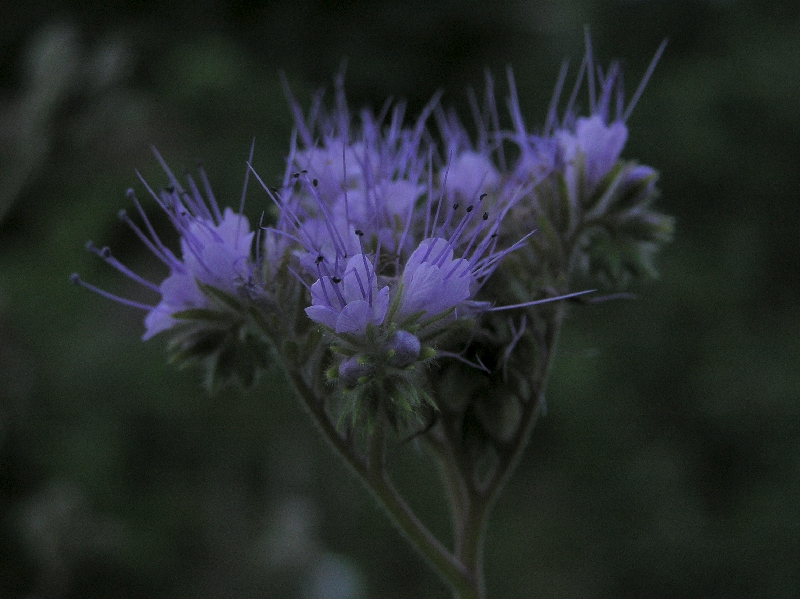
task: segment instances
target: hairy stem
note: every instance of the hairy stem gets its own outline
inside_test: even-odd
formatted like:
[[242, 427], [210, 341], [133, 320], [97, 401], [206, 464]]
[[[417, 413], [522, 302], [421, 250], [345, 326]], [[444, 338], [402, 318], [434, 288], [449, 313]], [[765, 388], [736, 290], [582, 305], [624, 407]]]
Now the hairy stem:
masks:
[[482, 595], [474, 593], [475, 585], [472, 573], [462, 565], [458, 558], [443, 545], [418, 518], [400, 495], [385, 472], [383, 457], [385, 446], [383, 423], [379, 421], [370, 439], [368, 456], [361, 455], [349, 438], [342, 435], [331, 421], [325, 410], [323, 400], [317, 396], [303, 378], [300, 372], [287, 365], [286, 371], [298, 395], [325, 438], [334, 450], [363, 482], [382, 506], [391, 519], [418, 552], [423, 556], [446, 583], [452, 588], [460, 599], [482, 599]]

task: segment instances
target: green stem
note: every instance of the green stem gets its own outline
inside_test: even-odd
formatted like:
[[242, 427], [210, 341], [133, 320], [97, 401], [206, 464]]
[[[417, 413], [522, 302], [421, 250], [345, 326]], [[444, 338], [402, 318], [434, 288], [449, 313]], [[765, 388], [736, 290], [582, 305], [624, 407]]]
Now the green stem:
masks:
[[474, 593], [475, 584], [472, 574], [430, 531], [419, 519], [400, 495], [385, 472], [383, 457], [385, 448], [384, 433], [382, 423], [377, 423], [370, 441], [368, 456], [360, 455], [349, 437], [343, 437], [326, 413], [323, 402], [306, 383], [300, 372], [286, 365], [286, 371], [298, 395], [325, 438], [336, 452], [362, 480], [385, 510], [391, 519], [418, 552], [424, 557], [447, 584], [463, 599], [482, 599], [482, 595]]
[[554, 314], [547, 319], [544, 337], [542, 345], [545, 353], [541, 367], [538, 374], [533, 396], [525, 403], [520, 423], [514, 436], [511, 441], [498, 448], [499, 462], [491, 483], [487, 488], [486, 493], [487, 509], [492, 504], [504, 487], [515, 470], [529, 441], [534, 427], [541, 411], [546, 384], [554, 361], [555, 349], [560, 331], [564, 310], [563, 306], [558, 306]]
[[434, 453], [438, 458], [450, 503], [454, 535], [454, 550], [456, 557], [469, 574], [469, 585], [455, 592], [455, 599], [484, 599], [485, 593], [482, 565], [482, 531], [473, 532], [473, 527], [481, 528], [482, 518], [477, 518], [475, 495], [466, 479], [470, 471], [470, 467], [463, 455], [457, 454], [457, 446], [447, 437], [432, 434], [426, 439]]
[[432, 432], [428, 437], [429, 444], [440, 462], [444, 481], [451, 500], [454, 529], [455, 556], [469, 573], [472, 583], [466, 591], [453, 595], [457, 599], [484, 599], [486, 594], [483, 570], [483, 553], [488, 516], [495, 501], [515, 470], [529, 440], [541, 409], [545, 385], [553, 363], [554, 351], [562, 320], [563, 308], [559, 307], [552, 316], [547, 318], [542, 343], [543, 353], [538, 372], [534, 373], [534, 393], [524, 405], [519, 425], [512, 439], [506, 443], [497, 445], [498, 462], [489, 482], [481, 485], [473, 476], [472, 461], [464, 454], [461, 436], [461, 424], [457, 415], [442, 415], [442, 427], [438, 434]]

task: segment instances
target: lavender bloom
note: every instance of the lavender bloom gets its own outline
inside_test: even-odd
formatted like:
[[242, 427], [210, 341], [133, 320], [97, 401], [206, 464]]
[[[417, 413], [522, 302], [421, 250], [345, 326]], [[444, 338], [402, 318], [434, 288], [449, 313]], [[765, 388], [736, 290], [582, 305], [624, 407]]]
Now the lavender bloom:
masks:
[[324, 325], [338, 333], [347, 333], [358, 336], [364, 336], [369, 325], [380, 325], [383, 321], [388, 307], [389, 289], [386, 285], [379, 292], [373, 264], [362, 253], [349, 259], [341, 277], [331, 276], [323, 276], [311, 286], [312, 305], [305, 309], [306, 314], [314, 321]]
[[463, 200], [469, 200], [477, 197], [485, 192], [495, 190], [501, 182], [500, 174], [489, 158], [488, 154], [469, 150], [460, 153], [450, 162], [442, 175], [442, 183], [444, 188], [449, 195], [458, 197]]
[[364, 180], [365, 175], [378, 164], [378, 157], [362, 143], [348, 145], [344, 144], [341, 139], [326, 139], [320, 146], [312, 146], [307, 149], [295, 152], [291, 160], [296, 170], [312, 172], [318, 180], [321, 194], [327, 197], [336, 197], [347, 189], [354, 187]]
[[159, 285], [162, 299], [145, 318], [146, 331], [142, 339], [147, 339], [179, 323], [172, 315], [183, 311], [196, 308], [209, 309], [214, 307], [207, 295], [198, 287], [198, 283], [208, 285], [236, 297], [243, 283], [249, 279], [251, 265], [249, 259], [251, 246], [254, 235], [250, 230], [246, 217], [235, 213], [227, 207], [218, 223], [206, 218], [190, 218], [181, 238], [182, 261], [171, 260], [167, 263], [173, 273]]
[[[542, 135], [528, 133], [524, 124], [513, 79], [509, 71], [511, 93], [509, 103], [514, 129], [511, 139], [519, 146], [521, 154], [515, 169], [516, 176], [524, 180], [537, 179], [551, 171], [561, 172], [565, 180], [571, 203], [576, 206], [581, 199], [592, 196], [602, 180], [618, 162], [628, 137], [627, 121], [643, 91], [665, 47], [665, 43], [659, 47], [631, 100], [625, 107], [622, 88], [622, 71], [619, 63], [613, 61], [605, 72], [595, 63], [588, 31], [586, 37], [586, 52], [573, 89], [562, 117], [558, 118], [558, 106], [567, 72], [566, 63], [562, 68], [552, 98]], [[589, 116], [578, 116], [575, 106], [578, 95], [585, 82], [589, 100]]]
[[[404, 106], [396, 104], [385, 124], [366, 111], [361, 112], [359, 126], [352, 129], [341, 80], [337, 80], [336, 110], [329, 113], [319, 107], [319, 96], [312, 109], [312, 116], [306, 119], [296, 102], [290, 98], [296, 125], [296, 141], [293, 145], [281, 197], [276, 199], [280, 212], [289, 214], [284, 229], [309, 254], [302, 259], [306, 272], [314, 273], [315, 268], [308, 268], [321, 254], [329, 265], [361, 251], [363, 243], [373, 250], [379, 245], [387, 252], [403, 253], [413, 241], [408, 237], [415, 217], [415, 204], [426, 188], [424, 183], [426, 155], [422, 147], [424, 123], [435, 102], [430, 104], [413, 128], [403, 128]], [[361, 240], [354, 236], [355, 229], [364, 232]]]
[[431, 157], [437, 154], [424, 132], [424, 123], [436, 103], [432, 101], [412, 128], [402, 128], [402, 107], [395, 107], [386, 127], [367, 112], [361, 112], [360, 126], [352, 131], [342, 88], [337, 89], [337, 108], [329, 115], [316, 105], [308, 122], [293, 100], [298, 139], [306, 148], [293, 147], [282, 192], [266, 190], [281, 212], [281, 234], [293, 241], [301, 271], [316, 278], [310, 286], [311, 304], [305, 311], [308, 317], [338, 334], [364, 337], [370, 327], [381, 327], [384, 345], [394, 327], [409, 328], [426, 337], [454, 318], [469, 317], [490, 308], [490, 303], [475, 301], [475, 295], [506, 254], [522, 246], [524, 239], [508, 247], [497, 247], [497, 230], [512, 201], [499, 202], [497, 213], [490, 219], [489, 210], [480, 208], [489, 192], [496, 193], [503, 187], [503, 180], [484, 142], [475, 151], [463, 129], [439, 114], [452, 160], [436, 172]]
[[123, 210], [119, 217], [126, 222], [151, 252], [169, 268], [170, 274], [159, 286], [134, 273], [114, 258], [108, 248], [99, 249], [88, 243], [88, 248], [122, 273], [151, 290], [161, 295], [161, 300], [154, 306], [133, 301], [108, 293], [80, 280], [76, 274], [72, 276], [73, 281], [114, 300], [146, 310], [144, 341], [187, 320], [175, 316], [188, 310], [220, 310], [219, 302], [212, 299], [200, 286], [207, 286], [233, 297], [240, 295], [241, 288], [252, 276], [251, 247], [254, 236], [246, 217], [227, 208], [221, 213], [204, 173], [200, 172], [205, 191], [206, 198], [192, 179], [188, 177], [188, 190], [184, 189], [166, 165], [157, 151], [156, 156], [170, 180], [170, 188], [156, 193], [140, 178], [150, 195], [162, 208], [180, 235], [181, 258], [177, 257], [160, 239], [132, 190], [128, 192], [144, 222], [144, 229], [135, 223]]
[[403, 292], [397, 316], [401, 322], [412, 315], [421, 313], [423, 319], [436, 316], [443, 312], [453, 309], [470, 299], [474, 281], [468, 261], [462, 258], [453, 260], [453, 248], [446, 240], [437, 238], [423, 241], [411, 255], [406, 263], [402, 277]]
[[623, 122], [617, 120], [607, 125], [597, 113], [589, 117], [577, 119], [573, 132], [563, 129], [556, 131], [555, 136], [560, 158], [563, 164], [564, 175], [570, 195], [577, 198], [582, 185], [585, 195], [593, 194], [599, 182], [608, 174], [619, 158], [627, 138], [627, 128]]

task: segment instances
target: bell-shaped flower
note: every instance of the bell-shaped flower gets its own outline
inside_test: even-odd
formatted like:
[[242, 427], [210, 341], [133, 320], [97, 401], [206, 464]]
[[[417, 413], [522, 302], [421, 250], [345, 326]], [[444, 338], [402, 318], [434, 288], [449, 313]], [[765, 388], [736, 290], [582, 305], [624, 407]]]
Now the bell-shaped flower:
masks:
[[146, 331], [142, 339], [147, 339], [162, 331], [170, 328], [176, 324], [173, 314], [189, 309], [209, 307], [209, 300], [199, 287], [198, 282], [235, 296], [242, 284], [248, 280], [251, 265], [249, 259], [253, 235], [246, 217], [233, 212], [230, 208], [226, 208], [218, 225], [211, 219], [192, 219], [186, 227], [181, 238], [182, 261], [171, 264], [172, 273], [159, 287], [163, 299], [149, 312], [145, 319]]
[[446, 240], [439, 238], [433, 238], [422, 241], [409, 258], [405, 265], [402, 276], [402, 294], [397, 314], [400, 321], [419, 313], [423, 319], [433, 317], [457, 307], [470, 299], [473, 279], [469, 261], [462, 258], [454, 259], [452, 245]]
[[[581, 188], [588, 195], [593, 193], [597, 185], [611, 170], [619, 158], [626, 142], [628, 133], [626, 125], [619, 120], [606, 124], [600, 115], [594, 114], [590, 116], [578, 118], [573, 131], [562, 129], [554, 132], [561, 160], [564, 165], [564, 174], [570, 194], [577, 194]], [[578, 180], [582, 175], [582, 182]]]
[[87, 248], [123, 274], [162, 297], [155, 306], [120, 297], [95, 287], [73, 274], [72, 281], [111, 299], [146, 311], [144, 340], [148, 339], [161, 332], [176, 326], [181, 321], [173, 317], [177, 313], [193, 309], [220, 310], [219, 303], [208, 296], [201, 286], [212, 287], [231, 297], [240, 296], [242, 287], [249, 282], [253, 273], [251, 249], [255, 233], [251, 231], [247, 218], [229, 208], [221, 211], [214, 197], [204, 173], [200, 171], [205, 194], [191, 177], [187, 175], [188, 187], [184, 189], [159, 154], [154, 152], [169, 180], [169, 187], [157, 193], [140, 177], [149, 194], [161, 207], [180, 237], [181, 257], [179, 258], [162, 242], [132, 189], [128, 193], [143, 221], [143, 226], [137, 225], [124, 210], [119, 213], [121, 218], [144, 244], [169, 270], [169, 275], [158, 285], [138, 275], [116, 259], [108, 248], [97, 248], [89, 242]]
[[338, 333], [346, 333], [358, 336], [365, 336], [368, 326], [382, 324], [387, 311], [389, 300], [389, 286], [378, 290], [377, 277], [371, 261], [364, 254], [357, 254], [349, 259], [341, 276], [327, 275], [321, 277], [311, 286], [312, 305], [304, 309], [310, 319], [321, 324]]

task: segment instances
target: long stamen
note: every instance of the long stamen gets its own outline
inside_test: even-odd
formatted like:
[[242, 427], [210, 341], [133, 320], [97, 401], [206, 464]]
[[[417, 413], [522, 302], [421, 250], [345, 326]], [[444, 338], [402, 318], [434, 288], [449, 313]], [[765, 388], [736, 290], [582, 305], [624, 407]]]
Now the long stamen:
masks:
[[509, 96], [507, 100], [507, 104], [516, 135], [518, 144], [524, 146], [527, 139], [526, 129], [519, 104], [518, 94], [513, 73], [509, 66], [507, 70], [507, 76], [509, 88]]
[[160, 294], [160, 287], [135, 273], [116, 259], [111, 253], [110, 248], [106, 247], [98, 248], [90, 241], [86, 243], [86, 249], [98, 256], [118, 271], [140, 284]]
[[531, 306], [556, 301], [564, 300], [594, 292], [596, 290], [587, 290], [559, 296], [510, 305], [494, 307], [487, 309], [488, 312], [496, 312]]
[[544, 135], [549, 136], [557, 125], [558, 119], [557, 108], [566, 79], [569, 64], [568, 61], [564, 61], [561, 66], [557, 80], [548, 109], [544, 131]]
[[499, 113], [494, 92], [494, 82], [488, 70], [486, 72], [486, 103], [490, 121], [493, 130], [495, 149], [496, 147], [498, 162], [502, 171], [506, 171], [507, 167], [504, 148], [502, 143], [500, 126]]
[[133, 202], [150, 236], [149, 239], [127, 215], [127, 211], [123, 210], [118, 213], [119, 218], [128, 225], [156, 256], [169, 267], [179, 264], [180, 262], [168, 248], [161, 241], [137, 198], [133, 189], [128, 189], [127, 194], [128, 199]]
[[596, 112], [595, 78], [594, 65], [594, 61], [592, 51], [591, 38], [588, 26], [585, 29], [585, 38], [587, 69], [587, 79], [590, 105], [590, 109], [592, 113]]
[[[246, 167], [242, 191], [240, 199], [238, 214], [243, 215], [245, 200], [249, 182], [250, 169]], [[252, 164], [255, 144], [255, 138], [253, 138], [246, 164]], [[242, 219], [238, 219], [236, 233], [237, 245], [240, 238], [240, 231], [242, 223]], [[206, 181], [204, 171], [201, 171], [201, 175]], [[216, 201], [214, 201], [212, 205], [218, 209]], [[210, 185], [208, 185], [209, 193], [210, 191]]]
[[[363, 232], [356, 229], [355, 233], [359, 238], [359, 242], [361, 246], [361, 254], [366, 275], [368, 279], [368, 302], [371, 307], [373, 299], [372, 294], [372, 279], [375, 273], [370, 274], [369, 263], [364, 252], [363, 243]], [[362, 297], [367, 297], [361, 284], [360, 277], [356, 270], [356, 276], [360, 286], [361, 286]], [[376, 254], [376, 264], [377, 266], [378, 255], [380, 254]]]
[[179, 180], [175, 176], [171, 170], [168, 166], [163, 158], [154, 146], [151, 146], [151, 150], [152, 150], [157, 160], [164, 171], [167, 174], [170, 185], [172, 187], [180, 193], [184, 193], [184, 190], [180, 184]]
[[[215, 218], [217, 223], [221, 221], [221, 215], [214, 217], [203, 199], [201, 193], [190, 174], [186, 173], [185, 175], [191, 194], [187, 193], [181, 197], [191, 200], [190, 206], [184, 199], [184, 204], [193, 215], [212, 220]], [[210, 202], [212, 206], [215, 206], [216, 202]], [[217, 208], [216, 213], [219, 213]]]
[[667, 38], [661, 44], [657, 50], [629, 103], [627, 108], [623, 114], [622, 121], [627, 121], [635, 106], [644, 91], [646, 85], [667, 45]]
[[323, 200], [316, 188], [308, 177], [306, 173], [296, 173], [298, 179], [302, 175], [303, 175], [311, 196], [314, 200], [318, 208], [322, 214], [322, 219], [329, 234], [331, 240], [334, 245], [337, 252], [347, 256], [347, 249], [344, 240], [335, 225], [333, 216], [329, 208]]
[[[582, 85], [582, 80], [587, 68], [587, 56], [584, 57], [580, 65], [574, 86], [564, 111], [564, 121], [569, 121], [574, 116], [573, 113], [575, 104]], [[568, 122], [562, 122], [562, 125], [569, 124]]]
[[[489, 217], [488, 212], [484, 212], [479, 223], [477, 228], [474, 231], [467, 245], [461, 254], [465, 256], [468, 255], [473, 245], [476, 241], [480, 235]], [[479, 199], [479, 201], [483, 199], [488, 194], [482, 194]]]
[[154, 255], [171, 268], [180, 269], [181, 262], [170, 253], [167, 253], [166, 248], [162, 252], [160, 241], [157, 247], [127, 215], [126, 210], [120, 210], [118, 214], [119, 218], [124, 222], [132, 229], [134, 233]]
[[101, 289], [82, 280], [77, 273], [73, 273], [70, 277], [70, 280], [73, 284], [84, 287], [102, 296], [125, 305], [128, 306], [147, 311], [153, 310], [156, 307], [141, 303], [121, 297]]

